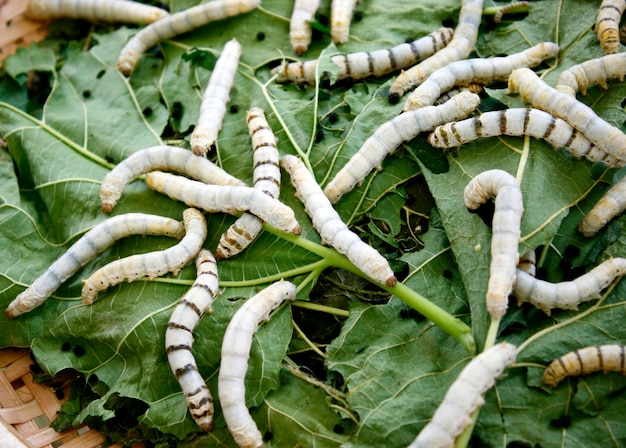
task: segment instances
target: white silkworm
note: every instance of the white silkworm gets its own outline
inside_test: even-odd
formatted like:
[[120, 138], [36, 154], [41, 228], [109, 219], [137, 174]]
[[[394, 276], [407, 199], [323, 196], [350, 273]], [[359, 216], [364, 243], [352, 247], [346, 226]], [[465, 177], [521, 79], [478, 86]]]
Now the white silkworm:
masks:
[[434, 105], [440, 105], [446, 102], [453, 97], [464, 91], [470, 92], [479, 95], [483, 94], [485, 91], [484, 85], [480, 84], [471, 83], [466, 86], [461, 86], [448, 91], [444, 93], [435, 101]]
[[346, 43], [349, 39], [349, 35], [350, 25], [354, 8], [358, 0], [331, 0], [331, 35], [333, 42], [341, 44], [342, 43]]
[[143, 149], [134, 153], [120, 163], [106, 175], [101, 185], [100, 193], [103, 212], [110, 213], [117, 202], [126, 186], [135, 178], [151, 171], [158, 170], [173, 171], [184, 174], [205, 183], [221, 185], [232, 185], [245, 186], [244, 182], [229, 174], [205, 158], [195, 157], [191, 151], [181, 148], [163, 145]]
[[575, 96], [579, 90], [584, 96], [589, 85], [600, 85], [604, 90], [608, 89], [607, 80], [616, 78], [623, 82], [626, 72], [626, 53], [614, 54], [606, 55], [602, 57], [589, 60], [571, 67], [561, 73], [557, 81], [555, 88], [570, 95]]
[[319, 7], [320, 0], [295, 0], [293, 10], [290, 21], [290, 42], [293, 49], [296, 54], [301, 55], [307, 50], [312, 38], [312, 28], [309, 22], [313, 20], [316, 12]]
[[518, 269], [513, 290], [513, 294], [519, 306], [524, 302], [528, 302], [550, 315], [552, 309], [577, 310], [580, 303], [600, 298], [600, 293], [616, 279], [626, 272], [626, 258], [610, 258], [589, 272], [572, 281], [553, 283], [536, 279]]
[[508, 304], [508, 298], [513, 286], [519, 257], [518, 250], [523, 206], [521, 189], [515, 177], [504, 171], [495, 169], [482, 172], [469, 182], [464, 191], [464, 201], [467, 209], [474, 210], [495, 195], [495, 208], [492, 224], [492, 233], [490, 275], [486, 297], [487, 310], [493, 319], [501, 319], [506, 312]]
[[[404, 43], [388, 49], [382, 49], [369, 52], [361, 52], [339, 55], [331, 57], [331, 62], [338, 67], [337, 80], [350, 79], [358, 80], [372, 76], [379, 77], [410, 66], [423, 59], [433, 54], [446, 46], [452, 37], [453, 29], [444, 27], [419, 39], [408, 43]], [[310, 60], [301, 62], [294, 62], [274, 68], [272, 74], [280, 73], [276, 80], [278, 82], [287, 82], [315, 84], [318, 60]]]
[[436, 70], [452, 62], [466, 59], [474, 48], [482, 15], [483, 0], [463, 0], [458, 25], [455, 30], [451, 42], [443, 49], [427, 59], [405, 71], [401, 72], [390, 88], [389, 93], [401, 96], [413, 87], [420, 84], [432, 73]]
[[170, 272], [175, 275], [198, 254], [207, 235], [207, 227], [205, 218], [201, 212], [192, 208], [188, 208], [183, 213], [183, 219], [185, 230], [185, 234], [178, 244], [165, 250], [135, 255], [114, 261], [97, 270], [88, 279], [84, 280], [81, 294], [84, 303], [92, 304], [98, 293], [125, 280], [130, 282], [143, 277], [152, 279]]
[[296, 190], [297, 197], [303, 202], [306, 212], [312, 220], [313, 226], [321, 236], [323, 243], [331, 245], [340, 253], [346, 255], [351, 262], [367, 275], [377, 282], [390, 287], [395, 286], [397, 280], [386, 259], [375, 249], [360, 239], [356, 234], [349, 230], [311, 174], [300, 159], [291, 155], [285, 155], [281, 162], [281, 166], [290, 174], [292, 183]]
[[579, 225], [578, 229], [585, 237], [592, 237], [604, 227], [609, 221], [618, 216], [626, 210], [626, 176], [624, 176], [604, 194], [604, 195], [585, 216]]
[[484, 404], [483, 394], [495, 384], [495, 379], [501, 375], [505, 368], [515, 362], [517, 355], [517, 347], [509, 343], [503, 342], [479, 354], [465, 367], [446, 393], [444, 399], [434, 414], [431, 420], [422, 430], [414, 441], [410, 444], [408, 448], [453, 448], [455, 440], [472, 421], [471, 414], [478, 408]]
[[191, 288], [183, 297], [174, 310], [169, 320], [165, 335], [165, 346], [169, 364], [183, 391], [190, 413], [202, 431], [210, 431], [212, 428], [214, 408], [212, 395], [199, 371], [192, 351], [193, 339], [193, 333], [205, 311], [212, 313], [211, 306], [218, 292], [219, 282], [216, 261], [210, 251], [202, 249], [196, 258], [197, 277]]
[[528, 1], [517, 1], [504, 6], [499, 8], [495, 14], [493, 19], [495, 23], [500, 23], [504, 14], [516, 9], [524, 7], [528, 7], [529, 3]]
[[161, 41], [166, 40], [212, 22], [251, 11], [259, 6], [261, 0], [216, 0], [195, 6], [171, 15], [162, 20], [153, 23], [144, 28], [131, 38], [121, 51], [117, 64], [118, 69], [126, 76], [130, 75], [140, 57], [147, 50]]
[[612, 54], [617, 53], [620, 45], [619, 34], [619, 24], [623, 13], [626, 8], [626, 2], [623, 0], [603, 0], [597, 14], [595, 27], [595, 31], [601, 44], [601, 46], [605, 54]]
[[249, 412], [245, 402], [245, 379], [253, 336], [261, 321], [267, 321], [271, 311], [287, 300], [295, 300], [296, 286], [289, 282], [282, 280], [269, 286], [245, 302], [234, 315], [229, 323], [223, 338], [220, 369], [218, 379], [218, 392], [223, 415], [229, 430], [235, 441], [240, 447], [253, 448], [263, 447], [262, 436]]
[[477, 58], [453, 62], [435, 71], [407, 97], [404, 107], [404, 112], [434, 104], [441, 94], [451, 89], [456, 85], [466, 85], [472, 83], [480, 83], [484, 84], [491, 81], [498, 81], [507, 80], [513, 70], [522, 67], [534, 67], [546, 59], [557, 57], [559, 50], [558, 45], [550, 42], [543, 42], [526, 50], [505, 57]]
[[521, 255], [520, 255], [517, 267], [518, 269], [533, 278], [536, 276], [536, 255], [535, 250], [530, 250]]
[[300, 235], [301, 228], [296, 220], [292, 209], [278, 200], [270, 197], [257, 189], [249, 187], [207, 185], [200, 182], [190, 180], [183, 177], [156, 171], [146, 174], [146, 182], [149, 188], [164, 194], [173, 199], [183, 202], [192, 207], [197, 207], [211, 213], [215, 212], [234, 213], [238, 211], [247, 211], [257, 216], [278, 229]]
[[139, 213], [129, 213], [107, 219], [94, 227], [79, 239], [38, 278], [24, 291], [17, 296], [9, 305], [5, 311], [6, 315], [10, 318], [26, 313], [41, 305], [57, 288], [97, 255], [114, 244], [117, 240], [130, 235], [164, 235], [181, 239], [185, 232], [183, 224], [173, 219], [159, 216]]
[[111, 0], [107, 1], [95, 0], [29, 0], [25, 14], [28, 18], [36, 20], [44, 20], [60, 18], [82, 19], [92, 21], [131, 23], [151, 23], [170, 15], [163, 9], [128, 0]]
[[612, 372], [619, 372], [626, 375], [625, 352], [625, 345], [607, 345], [586, 347], [566, 354], [559, 358], [551, 362], [544, 372], [543, 377], [543, 382], [552, 387], [556, 387], [565, 377], [570, 376], [586, 375], [592, 373], [601, 371], [605, 373]]
[[480, 103], [480, 98], [475, 94], [468, 92], [461, 92], [440, 106], [431, 106], [404, 113], [383, 124], [372, 134], [326, 186], [324, 192], [331, 202], [335, 203], [346, 193], [362, 182], [373, 168], [381, 169], [382, 162], [386, 156], [392, 154], [399, 147], [402, 142], [411, 140], [421, 132], [430, 131], [441, 124], [458, 119], [467, 117]]
[[[251, 136], [253, 149], [253, 177], [254, 187], [275, 199], [279, 198], [281, 177], [279, 165], [279, 155], [277, 147], [277, 140], [268, 124], [262, 109], [258, 108], [251, 108], [247, 114], [248, 129]], [[220, 259], [234, 256], [250, 245], [262, 230], [262, 221], [254, 215], [246, 213], [234, 222], [221, 237], [215, 252], [216, 258]]]
[[519, 137], [526, 135], [539, 139], [543, 139], [555, 148], [564, 148], [576, 158], [584, 157], [593, 162], [601, 162], [611, 167], [623, 166], [626, 161], [618, 159], [608, 154], [601, 148], [592, 143], [583, 133], [574, 128], [565, 121], [550, 114], [537, 109], [514, 108], [505, 110], [485, 112], [479, 116], [456, 122], [450, 122], [436, 128], [428, 137], [428, 142], [435, 148], [453, 148], [480, 138], [493, 137], [503, 135]]
[[190, 144], [195, 155], [205, 155], [216, 140], [226, 112], [226, 104], [230, 99], [229, 95], [232, 87], [242, 49], [236, 38], [226, 43], [222, 52], [216, 63], [208, 84], [203, 96], [198, 121], [190, 137]]
[[621, 160], [626, 160], [626, 135], [621, 131], [596, 115], [592, 109], [568, 94], [559, 91], [549, 86], [531, 70], [527, 68], [521, 68], [513, 71], [509, 79], [509, 92], [518, 91], [523, 101], [530, 103], [533, 107], [543, 110], [563, 119], [583, 134], [593, 143], [614, 158]]

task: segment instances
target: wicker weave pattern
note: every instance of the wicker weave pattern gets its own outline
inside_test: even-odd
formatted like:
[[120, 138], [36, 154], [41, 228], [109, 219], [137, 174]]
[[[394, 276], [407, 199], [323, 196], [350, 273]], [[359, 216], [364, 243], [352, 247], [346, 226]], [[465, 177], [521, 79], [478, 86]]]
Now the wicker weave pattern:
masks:
[[42, 40], [46, 35], [49, 22], [45, 21], [35, 21], [24, 18], [24, 12], [28, 4], [27, 0], [0, 0], [0, 66], [2, 60], [11, 54], [15, 52], [18, 47], [22, 46], [26, 46], [30, 43]]
[[[105, 436], [85, 425], [64, 432], [58, 433], [49, 427], [49, 423], [55, 416], [65, 399], [58, 399], [56, 395], [50, 388], [33, 381], [30, 367], [33, 362], [28, 349], [5, 349], [0, 351], [0, 422], [16, 433], [26, 447], [46, 447], [53, 448], [52, 442], [59, 441], [53, 446], [67, 448], [92, 448], [100, 446], [105, 440]], [[121, 448], [121, 444], [111, 445], [111, 448]]]

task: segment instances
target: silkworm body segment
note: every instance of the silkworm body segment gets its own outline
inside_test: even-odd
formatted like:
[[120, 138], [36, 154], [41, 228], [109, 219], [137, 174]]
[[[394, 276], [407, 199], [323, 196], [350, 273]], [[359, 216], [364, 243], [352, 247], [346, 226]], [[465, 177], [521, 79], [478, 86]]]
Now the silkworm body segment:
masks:
[[218, 392], [223, 415], [229, 430], [239, 447], [258, 448], [263, 446], [262, 436], [248, 410], [245, 401], [245, 379], [253, 336], [261, 321], [268, 321], [270, 312], [285, 301], [295, 299], [296, 291], [296, 286], [289, 282], [282, 280], [269, 286], [245, 302], [232, 318], [225, 332], [222, 345], [222, 357], [218, 379]]
[[506, 312], [508, 304], [508, 296], [512, 289], [519, 257], [518, 248], [521, 230], [520, 230], [523, 207], [521, 190], [515, 178], [505, 171], [499, 170], [488, 170], [474, 177], [466, 187], [464, 191], [465, 204], [468, 209], [474, 210], [495, 195], [495, 211], [493, 216], [492, 231], [490, 274], [486, 298], [487, 310], [493, 319], [501, 319]]

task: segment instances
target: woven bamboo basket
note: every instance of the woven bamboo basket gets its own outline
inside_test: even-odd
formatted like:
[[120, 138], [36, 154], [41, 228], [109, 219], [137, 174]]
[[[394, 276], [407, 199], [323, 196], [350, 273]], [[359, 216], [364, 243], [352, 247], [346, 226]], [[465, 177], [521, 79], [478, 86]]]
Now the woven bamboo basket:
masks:
[[[29, 367], [34, 363], [28, 349], [9, 349], [0, 350], [0, 448], [93, 448], [103, 446], [106, 438], [103, 434], [85, 425], [59, 433], [49, 426], [69, 394], [68, 387], [60, 400], [51, 388], [35, 382]], [[44, 39], [47, 34], [47, 27], [50, 22], [30, 20], [24, 17], [24, 12], [28, 4], [27, 0], [0, 0], [0, 67], [5, 58], [13, 53], [20, 47]], [[122, 444], [114, 444], [109, 448], [121, 448]]]
[[[68, 390], [63, 394], [64, 398], [59, 399], [56, 394], [50, 387], [34, 382], [30, 369], [33, 362], [28, 349], [5, 349], [0, 351], [0, 445], [4, 448], [22, 447], [33, 448], [93, 448], [101, 446], [105, 440], [105, 436], [97, 431], [84, 425], [59, 433], [50, 427], [50, 423], [54, 418], [68, 394]], [[122, 444], [114, 444], [110, 448], [121, 448]]]
[[30, 20], [24, 17], [24, 13], [28, 4], [28, 0], [0, 0], [0, 66], [3, 59], [12, 54], [21, 46], [26, 46], [30, 43], [42, 40], [47, 34], [48, 21], [36, 21]]

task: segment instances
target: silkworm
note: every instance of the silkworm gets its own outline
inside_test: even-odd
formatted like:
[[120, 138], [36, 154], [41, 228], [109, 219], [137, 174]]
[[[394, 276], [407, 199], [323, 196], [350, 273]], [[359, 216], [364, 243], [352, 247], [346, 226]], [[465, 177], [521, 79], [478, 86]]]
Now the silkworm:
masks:
[[537, 109], [513, 108], [505, 110], [485, 112], [479, 116], [460, 121], [447, 123], [436, 128], [428, 137], [428, 142], [435, 148], [453, 148], [480, 138], [493, 137], [503, 135], [519, 137], [526, 135], [546, 141], [555, 148], [564, 148], [576, 158], [584, 157], [588, 160], [594, 162], [601, 162], [611, 167], [624, 166], [625, 160], [616, 159], [594, 144], [584, 135], [565, 121], [550, 114]]
[[290, 21], [290, 42], [293, 49], [296, 54], [301, 55], [307, 50], [312, 38], [312, 28], [309, 22], [313, 20], [316, 12], [319, 7], [320, 0], [295, 0], [293, 10]]
[[60, 18], [82, 19], [92, 21], [131, 23], [151, 23], [170, 15], [164, 9], [139, 3], [134, 1], [120, 0], [105, 1], [97, 0], [29, 0], [25, 14], [29, 18], [35, 20], [46, 20]]
[[[277, 141], [265, 117], [263, 110], [259, 108], [251, 108], [247, 114], [248, 129], [251, 136], [253, 149], [253, 177], [254, 187], [275, 199], [279, 198], [281, 175], [279, 165], [279, 153], [276, 145]], [[226, 258], [236, 255], [249, 246], [262, 230], [262, 221], [254, 215], [246, 213], [236, 220], [221, 237], [214, 256], [219, 259]]]
[[346, 43], [349, 39], [349, 35], [350, 25], [354, 8], [356, 4], [357, 0], [331, 0], [331, 36], [334, 43]]
[[553, 283], [536, 279], [518, 269], [512, 293], [517, 300], [518, 306], [527, 301], [550, 316], [552, 309], [577, 310], [580, 303], [600, 298], [600, 293], [616, 279], [626, 272], [626, 258], [612, 258], [607, 260], [587, 273], [572, 281]]
[[529, 3], [528, 1], [516, 1], [518, 2], [513, 2], [507, 5], [500, 7], [495, 14], [493, 19], [496, 24], [501, 22], [503, 16], [507, 13], [518, 8], [528, 7]]
[[306, 212], [312, 220], [313, 227], [318, 231], [324, 243], [333, 247], [340, 253], [346, 255], [349, 260], [362, 271], [376, 282], [390, 287], [395, 286], [397, 280], [386, 259], [375, 249], [363, 241], [354, 233], [348, 229], [347, 225], [343, 222], [322, 190], [304, 164], [299, 158], [291, 155], [285, 155], [281, 162], [281, 166], [290, 174], [292, 183], [296, 190], [297, 197], [303, 202]]
[[147, 26], [134, 35], [122, 49], [118, 59], [117, 66], [121, 73], [127, 76], [132, 72], [138, 60], [145, 51], [162, 41], [190, 31], [206, 24], [251, 11], [260, 5], [260, 0], [216, 0], [192, 7], [171, 15]]
[[221, 54], [216, 63], [204, 93], [197, 124], [194, 129], [190, 138], [190, 142], [194, 155], [205, 155], [216, 140], [226, 112], [226, 103], [230, 100], [229, 96], [234, 80], [242, 50], [241, 46], [235, 38], [225, 44]]
[[469, 182], [464, 191], [464, 198], [465, 206], [472, 211], [495, 195], [495, 211], [493, 217], [492, 230], [490, 274], [486, 296], [487, 309], [492, 318], [499, 320], [505, 315], [508, 304], [508, 297], [511, 292], [515, 278], [519, 255], [518, 251], [521, 221], [523, 206], [521, 189], [515, 177], [504, 171], [495, 169], [481, 172]]
[[214, 408], [212, 395], [199, 371], [192, 351], [193, 339], [193, 333], [202, 316], [206, 312], [212, 313], [211, 306], [218, 292], [218, 271], [215, 259], [209, 250], [203, 249], [197, 254], [196, 261], [197, 277], [190, 289], [182, 298], [174, 310], [169, 320], [165, 335], [165, 344], [168, 361], [172, 371], [179, 383], [184, 394], [190, 413], [202, 431], [210, 431], [212, 428]]
[[407, 97], [404, 107], [404, 112], [434, 104], [441, 94], [451, 89], [456, 85], [464, 85], [472, 83], [486, 83], [492, 81], [506, 80], [514, 69], [522, 67], [534, 67], [546, 59], [557, 57], [559, 50], [558, 45], [550, 42], [543, 42], [526, 50], [505, 57], [477, 58], [453, 62], [435, 71]]
[[577, 228], [584, 236], [589, 237], [593, 236], [603, 228], [609, 221], [618, 216], [626, 210], [626, 176], [624, 176], [604, 194], [604, 195], [585, 216]]
[[206, 220], [201, 212], [192, 208], [188, 208], [183, 213], [183, 219], [185, 230], [185, 234], [178, 244], [165, 250], [135, 255], [114, 261], [97, 270], [88, 279], [84, 280], [81, 293], [84, 304], [92, 304], [98, 292], [104, 290], [125, 280], [129, 282], [145, 277], [152, 279], [170, 272], [175, 275], [198, 254], [207, 235]]
[[517, 347], [509, 343], [503, 342], [484, 351], [467, 364], [446, 393], [442, 402], [435, 412], [431, 420], [421, 431], [415, 440], [410, 444], [408, 448], [450, 448], [454, 447], [455, 440], [472, 421], [471, 416], [472, 412], [484, 404], [483, 394], [494, 385], [496, 378], [500, 376], [504, 369], [515, 362], [517, 354]]
[[521, 255], [520, 255], [518, 263], [517, 268], [521, 271], [533, 278], [536, 276], [536, 255], [535, 250], [530, 250]]
[[620, 44], [619, 35], [619, 24], [623, 13], [626, 8], [626, 2], [623, 0], [603, 0], [597, 14], [595, 26], [595, 31], [601, 44], [601, 46], [605, 54], [613, 54], [618, 52]]
[[614, 158], [621, 160], [626, 159], [626, 135], [621, 131], [596, 115], [592, 109], [568, 94], [559, 91], [549, 86], [543, 81], [531, 70], [527, 68], [521, 68], [513, 71], [509, 79], [509, 92], [518, 91], [523, 101], [530, 103], [534, 107], [546, 111], [557, 117], [562, 118], [579, 131], [583, 133], [590, 141]]
[[458, 25], [455, 30], [453, 37], [449, 44], [443, 49], [427, 59], [405, 71], [401, 72], [389, 89], [389, 93], [401, 96], [413, 87], [420, 84], [432, 73], [436, 70], [447, 65], [452, 62], [466, 59], [473, 49], [475, 45], [482, 14], [483, 0], [463, 0]]
[[335, 203], [346, 193], [362, 182], [373, 168], [381, 169], [382, 162], [386, 156], [392, 154], [399, 147], [402, 142], [411, 140], [421, 132], [430, 131], [441, 124], [461, 118], [467, 117], [480, 103], [480, 98], [475, 94], [468, 92], [461, 92], [440, 106], [431, 106], [404, 113], [383, 124], [372, 134], [326, 186], [324, 192], [331, 202]]
[[156, 171], [146, 174], [146, 182], [149, 188], [164, 194], [173, 199], [183, 202], [192, 207], [197, 207], [211, 213], [215, 212], [234, 213], [238, 211], [247, 211], [257, 216], [278, 229], [300, 235], [301, 228], [296, 220], [292, 209], [278, 200], [270, 197], [259, 190], [251, 187], [206, 185], [200, 182], [187, 179], [183, 177]]
[[[452, 37], [453, 29], [443, 27], [421, 38], [409, 43], [403, 43], [389, 49], [382, 49], [369, 52], [359, 52], [339, 55], [331, 57], [331, 62], [338, 67], [337, 80], [350, 79], [363, 79], [371, 76], [380, 77], [398, 70], [409, 67], [421, 60], [433, 54], [446, 46]], [[272, 74], [279, 73], [276, 82], [287, 82], [315, 84], [318, 59], [299, 62], [294, 62], [274, 68]]]
[[185, 231], [182, 223], [173, 219], [159, 216], [139, 213], [129, 213], [107, 219], [97, 225], [85, 234], [77, 241], [47, 269], [45, 273], [39, 277], [24, 291], [18, 295], [9, 305], [5, 311], [6, 315], [10, 318], [29, 312], [44, 303], [47, 298], [63, 283], [90, 261], [107, 248], [113, 245], [117, 240], [130, 235], [163, 235], [181, 239]]
[[602, 57], [588, 60], [580, 64], [575, 65], [564, 71], [560, 75], [556, 83], [556, 89], [573, 96], [579, 91], [585, 96], [589, 85], [600, 85], [604, 90], [608, 89], [607, 80], [616, 78], [623, 82], [626, 72], [626, 53], [614, 54], [606, 55]]
[[218, 379], [218, 393], [223, 414], [228, 428], [236, 443], [241, 447], [256, 448], [263, 447], [262, 436], [248, 410], [245, 403], [245, 379], [253, 336], [261, 321], [267, 321], [271, 311], [287, 300], [295, 300], [296, 286], [289, 282], [282, 280], [269, 286], [245, 302], [234, 315], [228, 325], [222, 341], [221, 361]]
[[619, 372], [626, 375], [625, 354], [625, 346], [610, 344], [612, 345], [607, 345], [586, 347], [566, 354], [559, 358], [551, 362], [544, 372], [543, 377], [544, 383], [552, 387], [556, 387], [565, 377], [570, 376], [586, 375], [592, 373], [601, 371], [605, 373], [612, 372]]
[[100, 193], [103, 212], [110, 213], [116, 204], [125, 188], [132, 180], [141, 175], [156, 170], [174, 171], [181, 173], [205, 183], [221, 185], [234, 185], [245, 186], [244, 182], [229, 174], [205, 158], [195, 157], [191, 151], [181, 148], [163, 145], [143, 149], [134, 153], [120, 163], [106, 175], [101, 185]]

